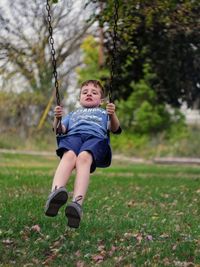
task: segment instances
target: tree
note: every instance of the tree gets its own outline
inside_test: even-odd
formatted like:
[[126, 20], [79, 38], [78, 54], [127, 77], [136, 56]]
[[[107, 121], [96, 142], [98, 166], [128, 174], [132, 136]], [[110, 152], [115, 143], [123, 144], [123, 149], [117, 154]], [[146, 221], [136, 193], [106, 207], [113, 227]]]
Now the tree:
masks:
[[[118, 50], [117, 57], [118, 73], [115, 86], [115, 94], [116, 98], [120, 98], [127, 99], [131, 92], [131, 85], [133, 81], [136, 82], [143, 78], [143, 66], [146, 62], [150, 62], [153, 72], [156, 73], [157, 78], [152, 85], [158, 97], [157, 98], [158, 103], [167, 103], [176, 107], [180, 106], [183, 101], [187, 102], [188, 106], [192, 106], [200, 96], [200, 46], [199, 42], [200, 38], [200, 22], [199, 18], [200, 6], [200, 2], [196, 0], [192, 1], [166, 0], [168, 1], [157, 0], [151, 1], [147, 0], [135, 1], [137, 0], [127, 1], [118, 0], [120, 5], [119, 11], [117, 44]], [[99, 2], [103, 2], [103, 10], [96, 17], [104, 27], [105, 47], [110, 55], [113, 49], [112, 37], [114, 5], [114, 1], [91, 1], [99, 6]]]
[[[3, 81], [2, 89], [6, 91], [13, 91], [13, 94], [7, 94], [6, 102], [4, 95], [0, 95], [0, 99], [1, 103], [8, 104], [8, 99], [12, 96], [11, 101], [15, 115], [15, 120], [11, 120], [6, 117], [10, 115], [11, 109], [2, 117], [1, 123], [6, 123], [6, 127], [1, 126], [3, 131], [9, 128], [16, 127], [24, 137], [29, 132], [25, 130], [30, 126], [37, 125], [46, 106], [53, 92], [52, 77], [52, 61], [49, 46], [47, 23], [47, 13], [43, 0], [34, 0], [30, 1], [18, 0], [14, 1], [8, 0], [6, 6], [0, 6], [0, 21], [1, 25], [0, 34], [0, 81]], [[73, 79], [71, 75], [76, 67], [81, 64], [80, 47], [84, 38], [90, 30], [92, 22], [88, 23], [86, 20], [88, 15], [86, 9], [83, 9], [84, 1], [79, 1], [80, 6], [75, 8], [73, 2], [66, 0], [51, 5], [53, 33], [59, 83], [59, 90], [62, 101], [64, 93], [68, 90], [68, 85], [72, 84], [71, 78]], [[25, 107], [25, 100], [30, 107]], [[36, 114], [33, 117], [33, 110]], [[29, 97], [34, 101], [28, 100]], [[31, 119], [32, 124], [28, 123]]]
[[36, 121], [38, 121], [40, 113], [37, 111], [44, 101], [42, 94], [38, 94], [25, 91], [24, 92], [16, 93], [10, 92], [0, 91], [0, 111], [1, 115], [0, 120], [0, 133], [6, 133], [4, 134], [10, 133], [20, 135], [20, 137], [24, 138], [28, 136], [30, 132], [31, 127], [35, 128], [34, 126]]
[[[44, 4], [42, 0], [34, 0], [30, 1], [18, 0], [15, 1], [7, 0], [7, 9], [0, 7], [0, 21], [2, 26], [0, 32], [0, 66], [1, 64], [0, 76], [5, 81], [3, 87], [9, 82], [13, 88], [16, 78], [20, 77], [22, 82], [17, 89], [29, 90], [35, 92], [40, 92], [46, 97], [47, 103], [52, 91], [52, 84], [51, 80], [52, 74], [52, 70], [51, 57], [49, 49], [47, 22], [47, 13]], [[87, 10], [84, 10], [80, 1], [80, 8], [74, 8], [74, 5], [68, 5], [68, 1], [63, 0], [52, 6], [52, 19], [53, 35], [55, 42], [56, 55], [59, 80], [62, 88], [67, 88], [69, 82], [70, 74], [80, 63], [80, 57], [79, 48], [86, 33], [90, 27], [92, 23], [86, 23]]]
[[159, 105], [157, 102], [157, 96], [155, 92], [151, 87], [152, 81], [156, 79], [156, 75], [152, 73], [149, 64], [144, 64], [144, 68], [143, 72], [145, 77], [136, 83], [132, 83], [132, 92], [126, 100], [119, 101], [118, 105], [118, 109], [120, 120], [122, 123], [122, 127], [139, 134], [154, 134], [168, 128], [170, 124], [170, 115], [165, 105], [161, 103]]
[[100, 45], [98, 41], [91, 35], [88, 35], [83, 42], [81, 46], [83, 58], [83, 63], [81, 66], [77, 68], [78, 77], [79, 81], [83, 81], [91, 79], [95, 79], [100, 80], [104, 77], [107, 78], [109, 75], [108, 69], [104, 68], [101, 68], [100, 64], [99, 63], [99, 53]]

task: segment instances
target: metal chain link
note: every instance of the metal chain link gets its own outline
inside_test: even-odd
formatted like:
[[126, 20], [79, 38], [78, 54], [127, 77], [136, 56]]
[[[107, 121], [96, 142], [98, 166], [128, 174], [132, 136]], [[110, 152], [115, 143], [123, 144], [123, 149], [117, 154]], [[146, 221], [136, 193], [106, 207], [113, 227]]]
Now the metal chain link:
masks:
[[[58, 79], [57, 70], [56, 53], [54, 46], [53, 29], [51, 23], [51, 6], [50, 8], [49, 0], [47, 0], [46, 5], [46, 9], [48, 14], [47, 17], [48, 24], [49, 36], [49, 42], [51, 51], [51, 55], [53, 68], [53, 75], [55, 80], [56, 98], [56, 102], [59, 107], [60, 105], [60, 101], [59, 88]], [[59, 117], [58, 122], [56, 129], [56, 134], [61, 136], [62, 132], [61, 117], [60, 119]]]
[[114, 14], [113, 19], [114, 17], [113, 35], [113, 47], [111, 57], [111, 66], [110, 75], [111, 73], [110, 81], [110, 85], [108, 94], [109, 96], [109, 101], [112, 102], [112, 98], [113, 86], [115, 78], [116, 72], [116, 62], [117, 44], [117, 30], [118, 14], [119, 4], [118, 0], [114, 0]]
[[53, 29], [51, 23], [51, 8], [49, 2], [49, 0], [47, 0], [46, 5], [46, 9], [48, 14], [47, 17], [48, 24], [49, 36], [49, 42], [51, 51], [51, 55], [53, 68], [53, 75], [55, 80], [56, 98], [57, 105], [60, 105], [59, 85], [58, 81], [57, 66], [56, 57], [56, 52], [54, 46]]

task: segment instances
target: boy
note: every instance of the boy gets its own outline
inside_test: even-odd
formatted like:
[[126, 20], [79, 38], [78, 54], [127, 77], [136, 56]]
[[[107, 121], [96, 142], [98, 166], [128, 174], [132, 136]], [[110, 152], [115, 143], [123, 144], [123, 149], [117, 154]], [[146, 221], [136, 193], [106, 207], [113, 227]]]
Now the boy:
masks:
[[[105, 110], [100, 107], [104, 97], [104, 91], [100, 82], [96, 80], [88, 80], [81, 85], [80, 96], [80, 108], [68, 114], [62, 121], [62, 131], [63, 135], [58, 136], [58, 145], [57, 154], [61, 159], [54, 176], [52, 187], [52, 191], [48, 198], [46, 205], [45, 212], [46, 216], [56, 216], [60, 207], [66, 203], [68, 198], [68, 194], [65, 188], [73, 169], [76, 168], [76, 175], [73, 194], [73, 199], [72, 203], [68, 204], [65, 210], [65, 213], [68, 219], [68, 226], [74, 228], [78, 228], [79, 226], [82, 215], [82, 206], [88, 187], [90, 174], [98, 167], [106, 167], [110, 165], [111, 161], [111, 151], [109, 143], [108, 130], [108, 116], [109, 118], [109, 131], [116, 133], [120, 133], [121, 131], [119, 120], [115, 112], [115, 105], [112, 103], [108, 103]], [[62, 109], [60, 106], [56, 106], [54, 111], [55, 115], [53, 125], [54, 129], [57, 127], [58, 121], [62, 116]]]

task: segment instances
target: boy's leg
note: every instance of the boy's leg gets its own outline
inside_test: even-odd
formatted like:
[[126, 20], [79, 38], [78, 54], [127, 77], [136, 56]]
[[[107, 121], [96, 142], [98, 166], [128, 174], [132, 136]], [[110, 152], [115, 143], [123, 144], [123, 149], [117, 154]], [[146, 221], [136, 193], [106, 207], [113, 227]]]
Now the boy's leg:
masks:
[[62, 205], [63, 206], [67, 201], [68, 197], [67, 191], [65, 188], [66, 183], [67, 183], [71, 173], [75, 166], [76, 159], [76, 155], [73, 151], [69, 151], [65, 153], [64, 154], [57, 168], [53, 181], [52, 187], [52, 191], [47, 200], [45, 210], [45, 214], [52, 217], [57, 215], [58, 211]]
[[56, 189], [57, 188], [64, 187], [67, 183], [72, 171], [74, 168], [76, 164], [76, 158], [77, 158], [76, 154], [72, 151], [71, 150], [64, 153], [62, 159], [61, 159], [56, 171], [54, 177], [52, 185], [52, 191]]
[[74, 187], [73, 198], [73, 202], [66, 207], [66, 212], [65, 210], [66, 215], [68, 218], [68, 226], [75, 228], [78, 228], [79, 226], [82, 214], [82, 210], [81, 206], [85, 197], [88, 188], [90, 175], [90, 168], [93, 160], [92, 156], [89, 152], [85, 151], [82, 151], [78, 156], [76, 162], [76, 177]]
[[83, 151], [78, 155], [76, 163], [76, 177], [74, 186], [73, 199], [74, 201], [78, 196], [82, 196], [82, 197], [78, 202], [81, 206], [82, 204], [84, 199], [88, 188], [90, 175], [90, 168], [93, 160], [92, 156], [89, 152], [85, 151]]

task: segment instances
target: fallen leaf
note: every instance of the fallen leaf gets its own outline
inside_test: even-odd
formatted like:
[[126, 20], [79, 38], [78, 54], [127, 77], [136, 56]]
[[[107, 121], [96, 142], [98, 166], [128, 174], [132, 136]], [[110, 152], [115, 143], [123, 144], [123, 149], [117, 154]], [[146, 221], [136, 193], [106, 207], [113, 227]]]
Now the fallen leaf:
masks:
[[120, 263], [123, 259], [123, 257], [121, 256], [117, 257], [114, 258], [117, 264]]
[[129, 207], [134, 207], [135, 206], [135, 202], [136, 201], [132, 200], [128, 202], [127, 205]]
[[84, 267], [85, 265], [86, 264], [82, 261], [78, 261], [76, 264], [76, 267]]
[[95, 263], [99, 263], [103, 261], [104, 259], [104, 257], [100, 254], [96, 255], [94, 255], [93, 254], [92, 259]]
[[109, 256], [111, 257], [117, 249], [117, 247], [113, 246], [112, 246], [110, 251], [108, 253]]
[[103, 245], [99, 245], [97, 249], [99, 251], [105, 250], [105, 246]]
[[185, 262], [178, 261], [174, 261], [174, 263], [175, 267], [195, 267], [194, 263], [192, 262], [187, 262], [183, 261]]
[[77, 257], [80, 257], [81, 255], [80, 249], [79, 251], [78, 249], [75, 253], [76, 258]]
[[153, 239], [152, 235], [147, 235], [146, 238], [148, 241], [152, 241]]
[[9, 246], [13, 244], [14, 242], [14, 241], [10, 239], [6, 239], [2, 241], [3, 244], [7, 246]]
[[50, 254], [42, 264], [43, 265], [47, 265], [51, 263], [57, 256], [56, 254], [51, 254], [51, 256]]
[[160, 234], [160, 238], [169, 238], [169, 234], [165, 233], [164, 232], [161, 236]]
[[169, 258], [165, 257], [163, 260], [163, 265], [166, 266], [170, 266], [171, 265], [170, 262]]
[[132, 233], [125, 233], [124, 236], [127, 240], [128, 239], [132, 237], [134, 237], [136, 236]]
[[142, 234], [138, 233], [134, 235], [135, 238], [138, 242], [140, 244], [142, 240], [143, 239]]
[[177, 247], [177, 244], [175, 244], [172, 246], [172, 250], [175, 251]]
[[31, 228], [32, 231], [37, 232], [39, 233], [41, 230], [40, 226], [37, 224], [35, 226], [34, 224]]

